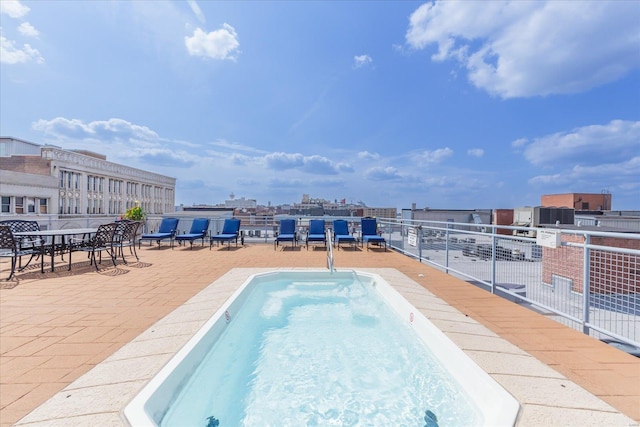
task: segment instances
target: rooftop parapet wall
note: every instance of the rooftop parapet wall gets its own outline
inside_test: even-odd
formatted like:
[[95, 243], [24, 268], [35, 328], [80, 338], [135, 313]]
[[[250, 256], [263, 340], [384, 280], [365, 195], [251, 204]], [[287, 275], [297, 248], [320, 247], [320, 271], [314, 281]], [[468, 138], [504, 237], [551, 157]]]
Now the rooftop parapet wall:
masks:
[[4, 157], [0, 159], [0, 169], [9, 171], [16, 172], [46, 176], [51, 176], [51, 162], [38, 156], [13, 156], [9, 157]]

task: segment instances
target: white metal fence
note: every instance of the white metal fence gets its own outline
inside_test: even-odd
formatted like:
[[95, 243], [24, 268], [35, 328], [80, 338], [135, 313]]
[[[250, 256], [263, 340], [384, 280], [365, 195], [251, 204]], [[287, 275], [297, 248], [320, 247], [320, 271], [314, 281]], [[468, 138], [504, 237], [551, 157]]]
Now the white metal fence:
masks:
[[561, 322], [598, 338], [613, 338], [640, 348], [640, 234], [557, 228], [561, 244], [556, 248], [540, 246], [534, 236], [542, 229], [405, 220], [405, 221], [379, 221], [383, 234], [394, 249], [462, 279], [538, 311]]

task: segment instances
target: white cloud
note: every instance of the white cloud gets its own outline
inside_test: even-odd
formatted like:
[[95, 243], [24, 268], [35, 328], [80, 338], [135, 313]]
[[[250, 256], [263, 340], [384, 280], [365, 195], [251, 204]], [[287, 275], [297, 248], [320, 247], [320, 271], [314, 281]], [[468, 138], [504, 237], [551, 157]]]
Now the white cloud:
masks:
[[528, 139], [524, 138], [520, 138], [515, 140], [511, 143], [511, 146], [515, 148], [519, 148], [524, 146], [528, 143]]
[[638, 47], [640, 36], [640, 3], [632, 1], [575, 2], [571, 1], [497, 1], [486, 2], [466, 1], [439, 1], [420, 6], [411, 16], [406, 38], [407, 44], [416, 49], [423, 49], [432, 44], [437, 44], [439, 50], [431, 58], [437, 61], [453, 59], [467, 69], [468, 77], [472, 84], [492, 94], [505, 98], [539, 96], [582, 92], [603, 84], [619, 79], [640, 66]]
[[204, 24], [206, 20], [204, 14], [195, 0], [187, 0], [187, 2], [193, 13], [195, 14], [198, 21]]
[[469, 149], [467, 152], [468, 155], [476, 157], [483, 157], [484, 155], [484, 151], [483, 149], [475, 148], [473, 149]]
[[268, 169], [281, 170], [297, 169], [301, 171], [313, 174], [328, 175], [334, 175], [343, 172], [353, 172], [352, 166], [346, 163], [335, 162], [325, 157], [318, 155], [305, 156], [299, 153], [293, 153], [275, 152], [264, 156], [264, 160]]
[[38, 37], [39, 35], [39, 31], [29, 23], [27, 22], [22, 22], [18, 28], [18, 30], [23, 36], [32, 37]]
[[524, 156], [533, 165], [543, 165], [563, 163], [578, 164], [588, 164], [620, 161], [630, 158], [639, 151], [640, 131], [640, 121], [632, 121], [614, 120], [604, 125], [593, 125], [581, 127], [568, 132], [560, 132], [542, 137], [534, 140], [524, 149]]
[[24, 17], [30, 10], [30, 8], [21, 4], [18, 0], [2, 0], [0, 3], [0, 14], [5, 14], [14, 19]]
[[38, 50], [32, 47], [28, 44], [24, 44], [21, 48], [16, 46], [14, 41], [9, 40], [0, 35], [0, 62], [8, 64], [13, 64], [24, 63], [32, 61], [39, 63], [44, 63], [44, 59]]
[[[21, 48], [14, 40], [7, 39], [4, 35], [0, 34], [0, 62], [7, 64], [15, 64], [31, 62], [44, 63], [44, 59], [38, 50], [34, 48], [29, 44], [23, 44]], [[18, 19], [23, 17], [30, 11], [29, 7], [22, 5], [19, 1], [9, 0], [4, 0], [0, 2], [0, 15], [6, 15], [14, 19]], [[18, 27], [18, 31], [24, 36], [31, 37], [36, 37], [40, 34], [29, 22], [22, 22]]]
[[361, 159], [368, 160], [376, 160], [380, 158], [380, 155], [377, 153], [371, 153], [367, 151], [363, 151], [358, 153], [357, 152], [357, 157]]
[[445, 159], [453, 155], [454, 151], [447, 147], [443, 148], [434, 150], [432, 151], [426, 150], [419, 154], [417, 157], [418, 162], [422, 164], [426, 163], [429, 164], [440, 163]]
[[617, 163], [608, 163], [592, 166], [582, 166], [578, 165], [561, 173], [536, 176], [528, 180], [530, 184], [539, 185], [546, 185], [553, 184], [558, 185], [584, 183], [587, 188], [596, 185], [608, 186], [612, 184], [621, 188], [628, 187], [628, 183], [640, 183], [640, 156]]
[[388, 167], [376, 167], [368, 169], [365, 173], [365, 177], [371, 180], [380, 181], [399, 180], [403, 179], [396, 168], [390, 166]]
[[360, 68], [367, 65], [371, 64], [373, 60], [370, 56], [365, 54], [366, 55], [362, 55], [354, 56], [354, 68]]
[[41, 131], [47, 135], [63, 138], [74, 138], [78, 139], [93, 138], [97, 138], [103, 140], [117, 139], [130, 141], [134, 140], [156, 142], [160, 140], [158, 134], [147, 127], [133, 124], [125, 120], [114, 118], [104, 121], [93, 121], [86, 124], [80, 120], [76, 119], [67, 119], [62, 117], [58, 117], [51, 120], [40, 119], [32, 125], [33, 129]]
[[185, 37], [185, 44], [190, 55], [223, 60], [228, 59], [233, 60], [237, 59], [239, 43], [237, 33], [233, 27], [225, 23], [222, 28], [208, 33], [199, 28], [195, 29], [192, 37]]

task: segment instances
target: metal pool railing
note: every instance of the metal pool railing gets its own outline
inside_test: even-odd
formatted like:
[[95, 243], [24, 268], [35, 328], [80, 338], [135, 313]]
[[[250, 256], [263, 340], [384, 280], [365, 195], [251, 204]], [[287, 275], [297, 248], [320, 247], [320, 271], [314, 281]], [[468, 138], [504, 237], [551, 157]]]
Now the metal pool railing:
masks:
[[554, 248], [539, 245], [535, 235], [548, 229], [445, 222], [405, 220], [377, 220], [391, 248], [458, 277], [470, 283], [529, 307], [560, 322], [598, 338], [612, 338], [640, 348], [640, 234], [605, 232], [574, 228], [568, 229], [553, 226], [553, 231], [559, 233], [559, 246]]
[[332, 274], [334, 271], [334, 266], [333, 245], [331, 231], [330, 229], [327, 229], [325, 233], [326, 233], [327, 257], [327, 264], [330, 271]]

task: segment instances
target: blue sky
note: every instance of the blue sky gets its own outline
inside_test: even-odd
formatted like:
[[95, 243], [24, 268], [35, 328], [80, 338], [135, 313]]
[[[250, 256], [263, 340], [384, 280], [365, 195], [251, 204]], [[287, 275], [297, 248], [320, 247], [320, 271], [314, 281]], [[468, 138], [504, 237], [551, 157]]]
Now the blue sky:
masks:
[[176, 204], [222, 203], [230, 194], [276, 204], [298, 202], [304, 193], [331, 200], [364, 201], [368, 206], [452, 208], [506, 208], [539, 204], [541, 194], [609, 191], [613, 196], [613, 209], [640, 209], [640, 1], [571, 1], [353, 2], [65, 1], [1, 1], [0, 130], [1, 135], [106, 154], [109, 160], [177, 178]]

